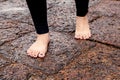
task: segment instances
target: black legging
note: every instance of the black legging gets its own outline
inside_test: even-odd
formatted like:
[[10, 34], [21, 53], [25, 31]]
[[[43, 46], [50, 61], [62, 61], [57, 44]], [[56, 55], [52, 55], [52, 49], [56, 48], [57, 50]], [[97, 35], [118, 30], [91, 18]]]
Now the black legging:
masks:
[[[27, 4], [31, 14], [33, 22], [34, 22], [35, 28], [37, 33], [40, 34], [48, 33], [49, 31], [47, 19], [47, 7], [46, 0], [26, 0], [27, 2]], [[77, 10], [76, 14], [77, 16], [81, 16], [82, 17], [86, 15], [88, 11], [88, 6], [89, 0], [75, 0], [76, 6], [76, 12]]]

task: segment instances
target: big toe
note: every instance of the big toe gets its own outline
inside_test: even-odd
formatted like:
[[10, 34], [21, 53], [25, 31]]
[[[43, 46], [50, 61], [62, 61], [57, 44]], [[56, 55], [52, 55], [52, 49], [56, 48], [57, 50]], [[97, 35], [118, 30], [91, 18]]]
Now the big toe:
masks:
[[43, 58], [45, 55], [45, 53], [41, 53], [41, 51], [38, 55], [38, 57], [39, 57]]
[[80, 38], [79, 35], [75, 35], [75, 38], [78, 39]]

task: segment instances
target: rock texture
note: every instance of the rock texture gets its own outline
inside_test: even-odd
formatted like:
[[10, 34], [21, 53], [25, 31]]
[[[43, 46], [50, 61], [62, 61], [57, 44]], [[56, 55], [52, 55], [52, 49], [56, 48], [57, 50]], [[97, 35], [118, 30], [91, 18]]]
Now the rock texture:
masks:
[[48, 51], [45, 58], [44, 59], [36, 58], [32, 58], [28, 56], [26, 52], [30, 45], [34, 42], [36, 38], [36, 34], [33, 22], [28, 8], [26, 4], [25, 0], [0, 0], [0, 80], [120, 80], [120, 19], [119, 21], [120, 15], [120, 11], [119, 9], [120, 5], [120, 1], [118, 0], [90, 0], [88, 17], [91, 30], [92, 30], [92, 36], [90, 39], [84, 40], [74, 40], [75, 22], [76, 12], [74, 0], [48, 0], [47, 2], [48, 14], [48, 20], [50, 32], [51, 40], [50, 42]]

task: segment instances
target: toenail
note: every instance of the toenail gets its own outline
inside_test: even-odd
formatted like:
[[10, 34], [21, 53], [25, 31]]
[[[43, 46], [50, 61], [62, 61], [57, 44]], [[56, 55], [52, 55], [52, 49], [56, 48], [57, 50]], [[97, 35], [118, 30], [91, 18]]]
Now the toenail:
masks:
[[38, 55], [39, 57], [43, 57], [44, 54], [39, 53]]
[[39, 53], [38, 56], [43, 54]]
[[38, 53], [40, 54], [38, 55], [44, 55], [42, 54]]

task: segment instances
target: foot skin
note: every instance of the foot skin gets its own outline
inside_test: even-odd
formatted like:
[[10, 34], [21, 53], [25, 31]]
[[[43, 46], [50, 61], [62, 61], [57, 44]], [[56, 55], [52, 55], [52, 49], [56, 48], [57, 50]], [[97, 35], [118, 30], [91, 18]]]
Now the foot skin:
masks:
[[91, 31], [90, 30], [88, 21], [87, 16], [83, 17], [81, 17], [77, 16], [76, 19], [76, 25], [75, 38], [78, 39], [89, 39], [87, 38], [91, 37]]
[[28, 55], [32, 57], [39, 57], [43, 58], [44, 57], [46, 52], [47, 52], [48, 44], [50, 40], [49, 33], [44, 33], [46, 34], [37, 34], [37, 39], [36, 40], [30, 47], [27, 51]]

